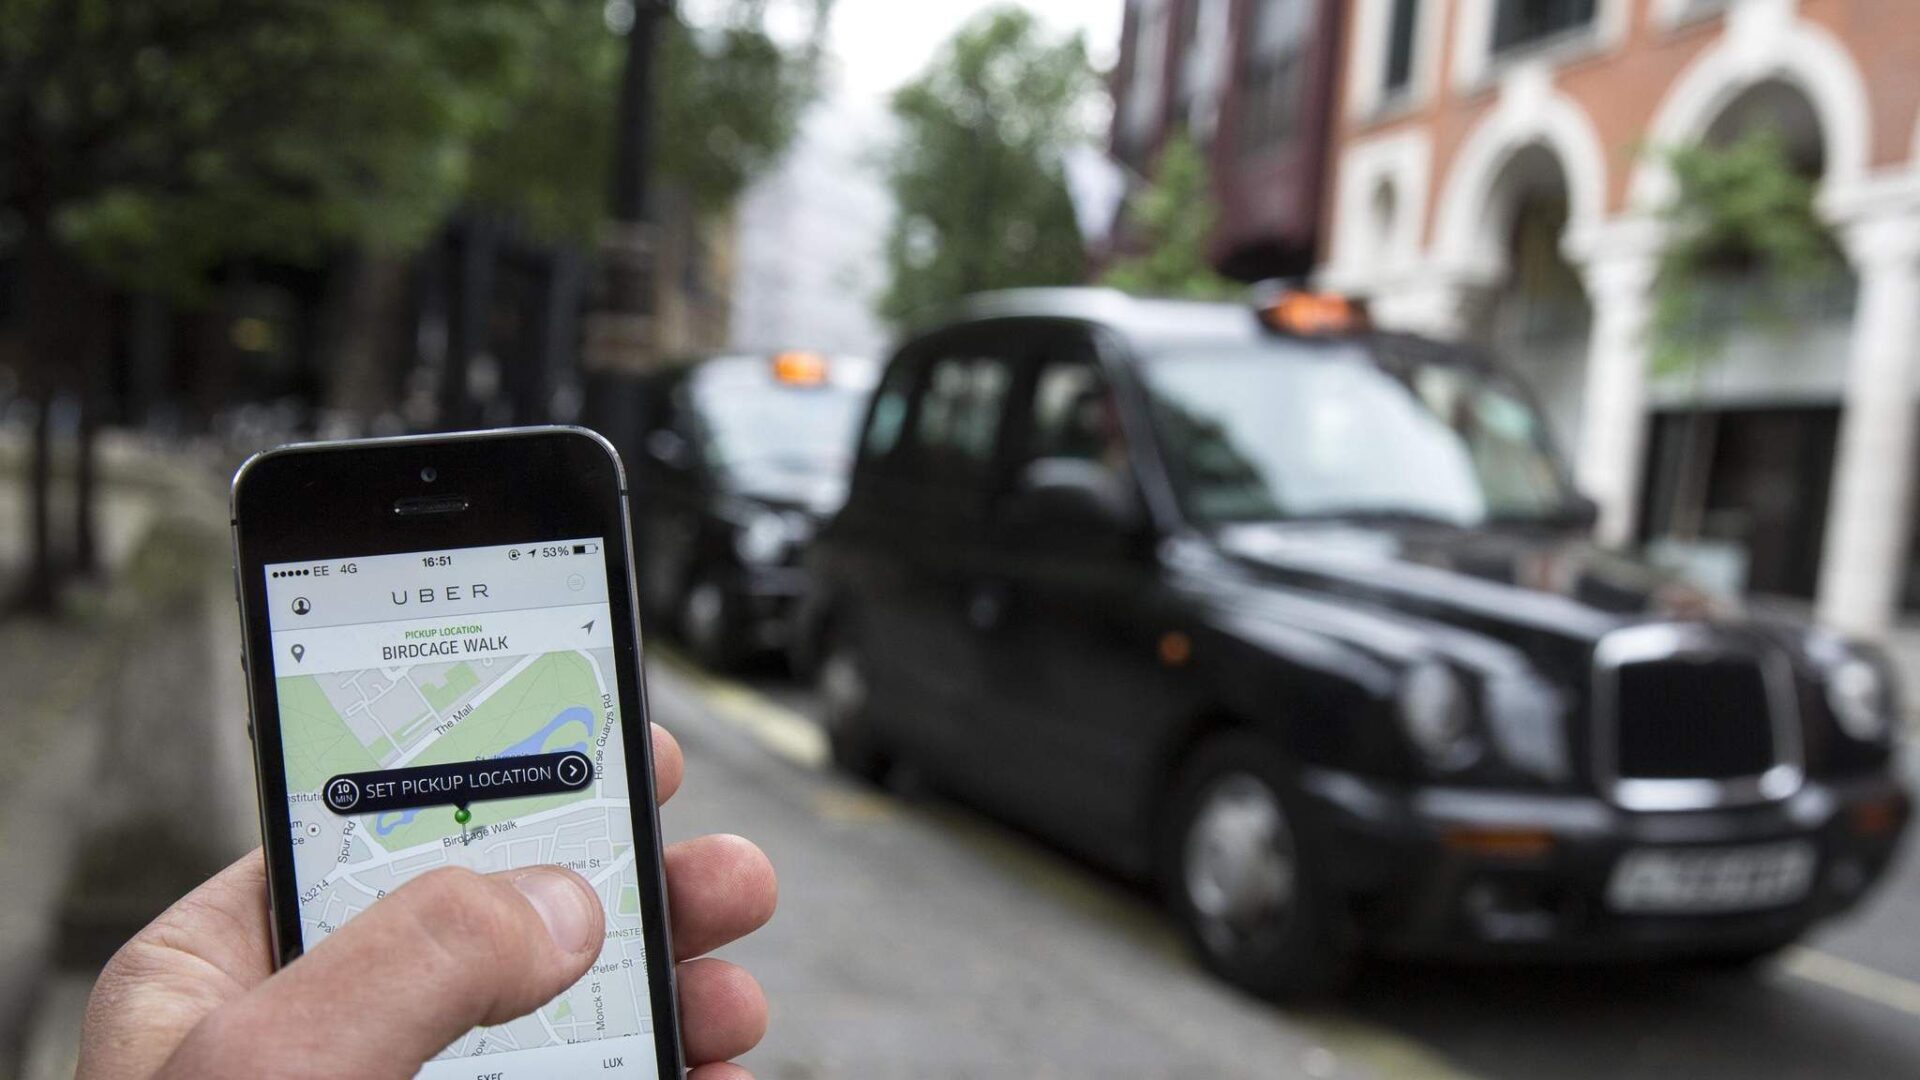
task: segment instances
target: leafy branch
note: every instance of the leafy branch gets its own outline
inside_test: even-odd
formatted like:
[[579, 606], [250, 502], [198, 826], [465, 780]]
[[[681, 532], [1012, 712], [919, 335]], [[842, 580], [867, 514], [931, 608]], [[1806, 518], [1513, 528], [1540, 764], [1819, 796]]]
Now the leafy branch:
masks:
[[[1661, 255], [1657, 276], [1653, 365], [1656, 374], [1697, 373], [1722, 353], [1732, 326], [1783, 322], [1794, 293], [1828, 284], [1844, 266], [1838, 249], [1815, 207], [1815, 182], [1795, 168], [1782, 135], [1773, 128], [1759, 128], [1727, 146], [1692, 145], [1661, 150], [1678, 183], [1678, 196], [1662, 213], [1673, 238]], [[1738, 275], [1752, 284], [1729, 293], [1709, 288], [1714, 280]]]
[[1242, 287], [1219, 274], [1208, 259], [1207, 246], [1217, 218], [1204, 156], [1190, 136], [1183, 132], [1169, 139], [1158, 156], [1150, 185], [1138, 195], [1128, 212], [1124, 235], [1141, 243], [1142, 252], [1115, 260], [1102, 277], [1103, 283], [1130, 293], [1205, 299], [1217, 299], [1240, 295]]

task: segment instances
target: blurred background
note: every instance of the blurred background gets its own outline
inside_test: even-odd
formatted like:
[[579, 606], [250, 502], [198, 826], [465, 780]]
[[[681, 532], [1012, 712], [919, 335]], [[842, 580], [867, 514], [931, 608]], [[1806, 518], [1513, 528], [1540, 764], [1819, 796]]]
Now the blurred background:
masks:
[[[542, 422], [588, 423], [637, 446], [648, 385], [706, 357], [828, 357], [852, 396], [827, 413], [772, 417], [838, 446], [821, 468], [843, 470], [876, 363], [960, 296], [1011, 286], [1105, 284], [1135, 293], [1239, 301], [1252, 281], [1296, 279], [1366, 300], [1380, 326], [1493, 348], [1533, 389], [1598, 516], [1594, 534], [1706, 589], [1884, 646], [1912, 685], [1920, 676], [1920, 552], [1912, 545], [1915, 363], [1920, 360], [1920, 6], [1895, 0], [954, 0], [12, 0], [0, 7], [0, 925], [0, 1077], [70, 1075], [80, 1008], [99, 963], [166, 903], [258, 840], [223, 509], [226, 479], [246, 454], [279, 442]], [[1920, 878], [1900, 870], [1855, 919], [1739, 978], [1394, 965], [1334, 1004], [1286, 1010], [1233, 992], [1186, 960], [1148, 894], [920, 785], [880, 791], [832, 775], [810, 684], [710, 636], [691, 597], [651, 662], [655, 711], [688, 747], [690, 782], [665, 817], [671, 834], [738, 831], [766, 845], [783, 874], [783, 909], [769, 932], [733, 951], [767, 982], [775, 1026], [748, 1063], [769, 1080], [855, 1076], [1888, 1076], [1920, 1073]]]

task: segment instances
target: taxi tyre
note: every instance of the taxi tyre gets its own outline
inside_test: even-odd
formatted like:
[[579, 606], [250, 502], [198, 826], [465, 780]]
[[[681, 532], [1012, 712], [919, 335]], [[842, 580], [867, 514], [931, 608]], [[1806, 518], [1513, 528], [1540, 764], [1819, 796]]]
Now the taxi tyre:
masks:
[[[871, 722], [868, 669], [855, 636], [844, 620], [828, 627], [822, 644], [815, 654], [813, 668], [832, 763], [840, 772], [871, 785], [881, 785], [892, 768], [892, 757], [881, 744]], [[851, 677], [858, 680], [858, 687], [836, 686], [832, 681]], [[847, 697], [849, 691], [857, 689], [857, 701]]]
[[[1326, 840], [1317, 834], [1287, 758], [1267, 740], [1246, 732], [1234, 732], [1212, 738], [1188, 759], [1171, 794], [1159, 845], [1158, 878], [1165, 899], [1186, 940], [1204, 968], [1233, 985], [1261, 997], [1278, 1000], [1310, 999], [1336, 992], [1349, 981], [1355, 953], [1352, 928], [1329, 881], [1330, 856]], [[1281, 929], [1262, 942], [1239, 942], [1225, 949], [1209, 941], [1208, 920], [1197, 908], [1188, 881], [1190, 839], [1206, 798], [1229, 778], [1251, 779], [1264, 789], [1280, 812], [1293, 849], [1293, 886]]]

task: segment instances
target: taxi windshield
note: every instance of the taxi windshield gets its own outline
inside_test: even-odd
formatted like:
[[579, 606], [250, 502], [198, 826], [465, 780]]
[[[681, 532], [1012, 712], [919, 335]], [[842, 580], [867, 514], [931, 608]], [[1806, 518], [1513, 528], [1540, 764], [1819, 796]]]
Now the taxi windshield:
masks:
[[1507, 522], [1549, 522], [1566, 517], [1574, 503], [1544, 439], [1542, 419], [1525, 396], [1497, 377], [1459, 365], [1412, 358], [1386, 365], [1358, 344], [1295, 348], [1276, 345], [1173, 348], [1151, 357], [1143, 367], [1157, 425], [1188, 512], [1202, 524], [1311, 518], [1430, 521], [1465, 527]]
[[817, 383], [788, 383], [777, 380], [769, 362], [720, 361], [703, 366], [689, 381], [688, 393], [703, 430], [703, 452], [710, 466], [731, 470], [762, 470], [813, 475], [837, 475], [845, 470], [853, 454], [857, 427], [862, 418], [873, 375], [871, 364], [836, 361], [829, 377]]

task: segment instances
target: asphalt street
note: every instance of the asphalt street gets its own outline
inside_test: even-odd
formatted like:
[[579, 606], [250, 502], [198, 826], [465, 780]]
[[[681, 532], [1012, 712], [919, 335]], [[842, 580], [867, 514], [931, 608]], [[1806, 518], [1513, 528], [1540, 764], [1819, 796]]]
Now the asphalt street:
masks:
[[687, 749], [688, 782], [665, 815], [669, 838], [722, 830], [751, 836], [768, 851], [782, 875], [781, 911], [766, 931], [728, 953], [760, 974], [774, 1005], [767, 1043], [746, 1061], [763, 1080], [839, 1077], [1597, 1077], [1920, 1077], [1920, 866], [1906, 858], [1862, 911], [1764, 967], [1736, 973], [1371, 964], [1343, 1001], [1309, 1010], [1275, 1008], [1217, 985], [1188, 961], [1149, 897], [976, 812], [921, 791], [875, 793], [831, 774], [804, 689], [777, 678], [718, 679], [667, 655], [649, 671], [653, 717], [673, 730]]

